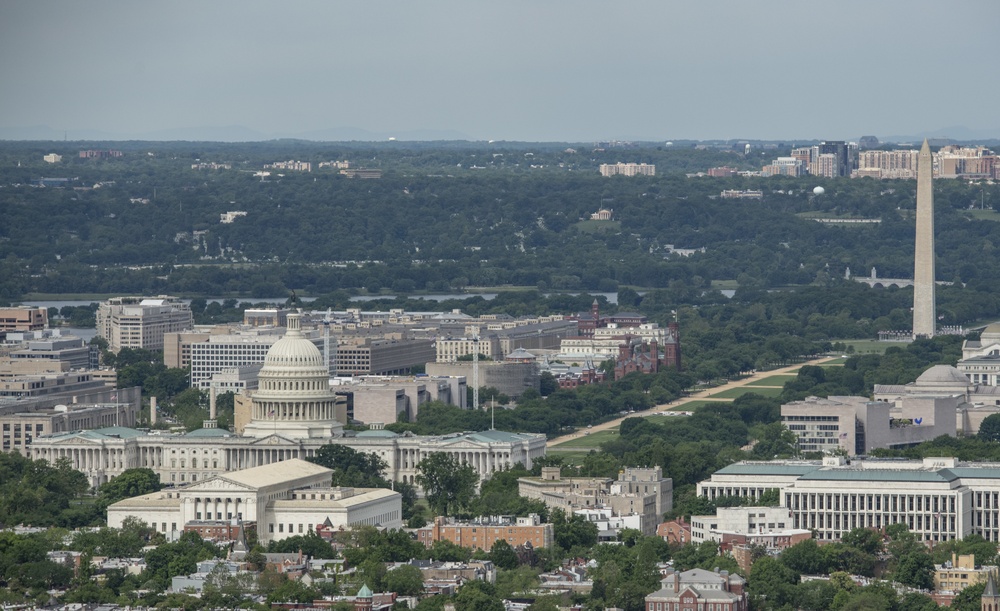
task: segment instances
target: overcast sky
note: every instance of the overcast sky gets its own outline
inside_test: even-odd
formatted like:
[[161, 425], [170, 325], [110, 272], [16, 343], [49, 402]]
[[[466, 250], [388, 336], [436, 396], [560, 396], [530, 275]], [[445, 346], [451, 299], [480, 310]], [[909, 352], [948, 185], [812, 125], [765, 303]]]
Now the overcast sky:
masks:
[[623, 1], [470, 0], [232, 1], [85, 1], [1, 0], [0, 9], [0, 128], [46, 125], [56, 130], [99, 130], [131, 137], [164, 130], [213, 126], [244, 126], [273, 138], [347, 126], [381, 134], [419, 130], [454, 132], [470, 139], [560, 141], [749, 138], [774, 139], [855, 139], [862, 135], [919, 134], [956, 126], [999, 131], [1000, 0], [883, 0]]

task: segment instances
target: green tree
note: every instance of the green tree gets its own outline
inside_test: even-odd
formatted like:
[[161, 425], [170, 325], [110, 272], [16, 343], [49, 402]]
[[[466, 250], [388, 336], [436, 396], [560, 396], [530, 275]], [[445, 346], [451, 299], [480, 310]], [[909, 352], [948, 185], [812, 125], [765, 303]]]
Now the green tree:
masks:
[[596, 525], [577, 514], [567, 515], [564, 511], [557, 509], [551, 512], [549, 521], [553, 524], [554, 536], [557, 545], [567, 551], [580, 548], [589, 548], [596, 544], [598, 532]]
[[451, 454], [437, 452], [429, 455], [419, 462], [417, 466], [419, 472], [416, 478], [417, 483], [423, 488], [427, 502], [438, 515], [446, 515], [468, 505], [474, 497], [479, 477], [473, 467], [460, 461]]
[[322, 559], [333, 559], [336, 555], [330, 543], [311, 530], [306, 535], [298, 535], [269, 543], [268, 550], [271, 553], [293, 553], [299, 551], [313, 558]]
[[101, 486], [98, 491], [99, 498], [105, 506], [124, 499], [146, 494], [160, 490], [162, 486], [158, 475], [149, 468], [133, 468], [126, 470]]
[[755, 601], [755, 608], [763, 605], [765, 600], [768, 608], [777, 609], [794, 601], [795, 587], [799, 580], [799, 574], [773, 558], [766, 556], [759, 559], [753, 564], [748, 582], [750, 595]]
[[860, 527], [853, 529], [842, 536], [841, 542], [845, 545], [873, 555], [881, 553], [884, 549], [883, 542], [879, 531], [867, 528]]
[[465, 611], [504, 611], [505, 608], [501, 600], [495, 596], [495, 589], [492, 585], [482, 581], [472, 580], [463, 585], [455, 597], [456, 608]]
[[419, 596], [423, 591], [423, 575], [419, 568], [406, 564], [398, 567], [387, 572], [384, 579], [385, 585], [388, 591], [395, 592], [401, 596]]
[[825, 558], [818, 545], [814, 539], [807, 539], [784, 550], [779, 557], [780, 561], [792, 570], [801, 574], [812, 575], [826, 574], [828, 572]]
[[1000, 414], [992, 414], [985, 418], [980, 426], [977, 436], [978, 439], [985, 441], [995, 442], [1000, 441]]
[[517, 554], [508, 542], [503, 539], [498, 539], [493, 545], [490, 550], [489, 555], [490, 560], [499, 568], [507, 570], [516, 568], [519, 564], [519, 560]]
[[915, 550], [896, 559], [896, 565], [892, 575], [895, 580], [905, 585], [915, 588], [927, 590], [933, 589], [934, 583], [933, 579], [934, 565], [930, 556], [925, 550]]
[[951, 604], [951, 609], [958, 611], [980, 611], [982, 595], [985, 589], [985, 583], [981, 583], [966, 587], [959, 592], [953, 600]]

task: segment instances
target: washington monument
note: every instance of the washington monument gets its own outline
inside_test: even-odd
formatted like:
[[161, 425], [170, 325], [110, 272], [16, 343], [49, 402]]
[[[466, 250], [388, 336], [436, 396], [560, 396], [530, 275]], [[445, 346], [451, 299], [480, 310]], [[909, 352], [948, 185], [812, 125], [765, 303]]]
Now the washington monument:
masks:
[[932, 177], [932, 156], [928, 142], [926, 138], [919, 153], [917, 169], [915, 262], [913, 316], [913, 339], [933, 337], [936, 329], [935, 272], [934, 237], [934, 213]]

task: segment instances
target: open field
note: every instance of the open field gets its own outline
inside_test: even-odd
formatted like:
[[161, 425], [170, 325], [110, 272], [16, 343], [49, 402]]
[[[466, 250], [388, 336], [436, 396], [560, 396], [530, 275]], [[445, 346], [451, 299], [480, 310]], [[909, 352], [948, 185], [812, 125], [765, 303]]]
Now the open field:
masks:
[[610, 231], [617, 232], [621, 230], [621, 223], [618, 221], [607, 221], [591, 220], [582, 220], [575, 224], [575, 227], [582, 232], [587, 233], [610, 232]]
[[776, 388], [743, 386], [743, 387], [730, 389], [717, 393], [709, 395], [709, 399], [735, 399], [745, 394], [752, 393], [767, 397], [778, 397], [782, 392], [784, 388]]
[[748, 383], [747, 386], [766, 386], [783, 387], [784, 383], [794, 380], [798, 377], [795, 375], [777, 375], [775, 376], [771, 376], [760, 380], [756, 380]]
[[603, 443], [609, 441], [617, 436], [617, 429], [611, 429], [594, 432], [587, 434], [590, 429], [581, 429], [576, 437], [567, 441], [564, 445], [568, 447], [596, 449]]
[[580, 464], [591, 451], [597, 451], [597, 449], [587, 450], [561, 450], [557, 447], [552, 447], [547, 450], [547, 455], [559, 457], [563, 459], [563, 464], [567, 465]]
[[873, 340], [859, 340], [851, 339], [849, 340], [835, 340], [833, 341], [845, 344], [854, 348], [854, 352], [860, 354], [872, 353], [883, 354], [888, 347], [902, 345], [897, 342], [888, 342]]
[[1000, 222], [1000, 212], [989, 209], [972, 209], [963, 211], [968, 216], [977, 220], [982, 220]]

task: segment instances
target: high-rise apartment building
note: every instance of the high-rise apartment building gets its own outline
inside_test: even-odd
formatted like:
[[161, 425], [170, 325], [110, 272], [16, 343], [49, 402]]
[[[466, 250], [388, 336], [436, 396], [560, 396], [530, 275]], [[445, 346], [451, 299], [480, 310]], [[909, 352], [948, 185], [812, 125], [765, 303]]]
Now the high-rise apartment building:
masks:
[[649, 176], [655, 175], [655, 165], [642, 163], [624, 163], [620, 162], [615, 164], [600, 164], [600, 171], [601, 175], [607, 177], [615, 175], [632, 176], [644, 175]]
[[866, 150], [859, 152], [857, 173], [857, 177], [869, 177], [883, 179], [911, 179], [916, 177], [918, 150]]
[[100, 304], [96, 313], [97, 327], [97, 334], [108, 341], [110, 351], [117, 353], [123, 348], [137, 348], [157, 351], [164, 349], [164, 334], [183, 331], [193, 328], [193, 316], [188, 304], [170, 296], [152, 297], [120, 297], [111, 299]]

